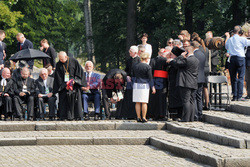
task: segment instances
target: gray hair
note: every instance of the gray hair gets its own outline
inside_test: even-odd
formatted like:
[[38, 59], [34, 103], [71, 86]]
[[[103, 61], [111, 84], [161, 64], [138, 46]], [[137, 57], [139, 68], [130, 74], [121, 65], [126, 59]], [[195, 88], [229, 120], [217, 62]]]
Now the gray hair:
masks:
[[178, 45], [178, 46], [182, 47], [183, 46], [182, 42], [178, 39], [175, 39], [173, 42], [174, 46]]
[[130, 47], [130, 51], [134, 53], [138, 53], [138, 47], [134, 45]]
[[48, 74], [48, 70], [45, 68], [41, 68], [39, 72], [39, 76], [42, 72], [42, 71], [46, 71]]
[[85, 62], [85, 67], [88, 63], [92, 63], [91, 64], [94, 68], [94, 65], [92, 61], [89, 60]]

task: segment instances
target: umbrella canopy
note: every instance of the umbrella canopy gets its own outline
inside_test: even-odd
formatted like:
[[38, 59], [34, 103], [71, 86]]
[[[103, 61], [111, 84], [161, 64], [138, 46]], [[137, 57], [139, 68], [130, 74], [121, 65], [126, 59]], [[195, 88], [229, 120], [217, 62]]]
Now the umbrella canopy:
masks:
[[14, 54], [15, 55], [11, 57], [10, 60], [28, 60], [32, 59], [47, 58], [51, 58], [48, 55], [41, 51], [33, 49], [23, 49], [25, 50], [18, 51], [18, 52]]

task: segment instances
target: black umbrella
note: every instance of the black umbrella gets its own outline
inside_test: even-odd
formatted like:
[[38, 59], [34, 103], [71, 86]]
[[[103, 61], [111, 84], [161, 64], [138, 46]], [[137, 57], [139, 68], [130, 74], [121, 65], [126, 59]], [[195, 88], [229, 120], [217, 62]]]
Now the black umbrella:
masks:
[[51, 58], [48, 55], [41, 51], [33, 49], [23, 49], [25, 50], [18, 51], [18, 52], [14, 54], [15, 55], [11, 57], [10, 60], [28, 60], [32, 59], [47, 58]]

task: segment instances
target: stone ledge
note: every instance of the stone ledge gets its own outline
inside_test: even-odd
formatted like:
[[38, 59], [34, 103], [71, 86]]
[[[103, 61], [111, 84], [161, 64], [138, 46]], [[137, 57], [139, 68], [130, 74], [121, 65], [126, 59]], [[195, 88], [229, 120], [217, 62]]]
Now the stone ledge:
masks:
[[245, 140], [229, 136], [227, 136], [216, 133], [209, 131], [201, 130], [203, 129], [185, 127], [179, 126], [175, 124], [168, 122], [167, 121], [166, 126], [167, 130], [169, 130], [174, 133], [183, 134], [188, 136], [192, 136], [198, 138], [211, 141], [219, 144], [236, 147], [237, 148], [247, 148], [247, 145]]
[[12, 122], [10, 123], [1, 123], [0, 126], [0, 131], [34, 131], [35, 129], [36, 124], [34, 123], [18, 123]]
[[0, 146], [13, 146], [28, 145], [36, 145], [36, 138], [3, 138], [5, 139], [0, 139]]
[[244, 106], [236, 104], [231, 104], [228, 108], [229, 111], [232, 112], [243, 114], [248, 115], [250, 115], [250, 107], [248, 106]]
[[241, 130], [246, 132], [250, 132], [250, 123], [243, 122], [239, 121], [237, 121], [230, 119], [219, 117], [206, 114], [203, 114], [203, 115], [205, 122], [206, 122], [210, 123], [215, 124], [229, 128], [231, 128]]
[[181, 146], [177, 144], [162, 140], [154, 137], [150, 137], [149, 141], [151, 145], [159, 149], [171, 152], [179, 156], [192, 159], [198, 162], [206, 164], [213, 166], [223, 167], [224, 165], [223, 159], [222, 159], [219, 157], [213, 155], [207, 154], [193, 148], [192, 148], [185, 146]]

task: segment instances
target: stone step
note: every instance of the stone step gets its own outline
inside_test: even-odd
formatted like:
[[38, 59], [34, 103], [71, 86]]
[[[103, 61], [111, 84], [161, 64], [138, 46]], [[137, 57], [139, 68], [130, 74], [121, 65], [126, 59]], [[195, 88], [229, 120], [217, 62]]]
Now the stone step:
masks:
[[122, 130], [110, 130], [108, 131], [29, 131], [7, 132], [0, 132], [0, 138], [1, 136], [0, 145], [1, 145], [0, 150], [4, 147], [5, 148], [8, 146], [14, 149], [23, 145], [27, 146], [28, 145], [33, 145], [34, 147], [41, 146], [50, 145], [54, 147], [53, 145], [59, 145], [63, 147], [67, 145], [127, 145], [127, 147], [134, 145], [151, 145], [159, 149], [171, 152], [179, 156], [192, 159], [200, 163], [208, 164], [208, 165], [221, 167], [228, 166], [246, 166], [250, 164], [250, 149], [238, 149], [233, 147], [220, 145], [212, 142], [188, 136], [178, 134], [174, 134], [168, 131], [164, 130], [150, 130], [152, 131], [136, 130], [133, 131], [129, 130], [126, 131]]
[[194, 160], [197, 162], [219, 167], [243, 166], [245, 167], [249, 166], [250, 162], [250, 149], [240, 149], [232, 147], [220, 145], [218, 144], [191, 137], [189, 137], [177, 134], [170, 134], [165, 137], [150, 137], [149, 143], [153, 146], [158, 148], [162, 150], [166, 150], [177, 155], [181, 157], [189, 158]]
[[249, 101], [245, 102], [237, 102], [239, 101], [235, 102], [231, 103], [231, 104], [228, 108], [229, 111], [232, 112], [243, 114], [248, 115], [250, 115], [250, 110]]
[[135, 121], [123, 121], [115, 120], [113, 121], [61, 121], [52, 121], [54, 122], [44, 121], [39, 122], [37, 121], [28, 122], [24, 121], [14, 122], [9, 122], [1, 121], [0, 124], [0, 132], [5, 131], [58, 131], [86, 131], [107, 130], [160, 130], [165, 129], [165, 122], [149, 121], [151, 122], [145, 123], [138, 123]]
[[250, 134], [242, 131], [231, 129], [230, 129], [216, 125], [200, 122], [189, 122], [185, 123], [175, 122], [167, 122], [166, 125], [167, 130], [169, 130], [174, 133], [183, 134], [188, 136], [192, 136], [198, 138], [214, 142], [219, 144], [224, 145], [232, 146], [238, 148], [246, 148], [250, 149]]
[[237, 113], [228, 112], [224, 111], [203, 111], [204, 121], [209, 123], [218, 125], [229, 128], [241, 130], [246, 132], [250, 132], [250, 115], [245, 115]]

